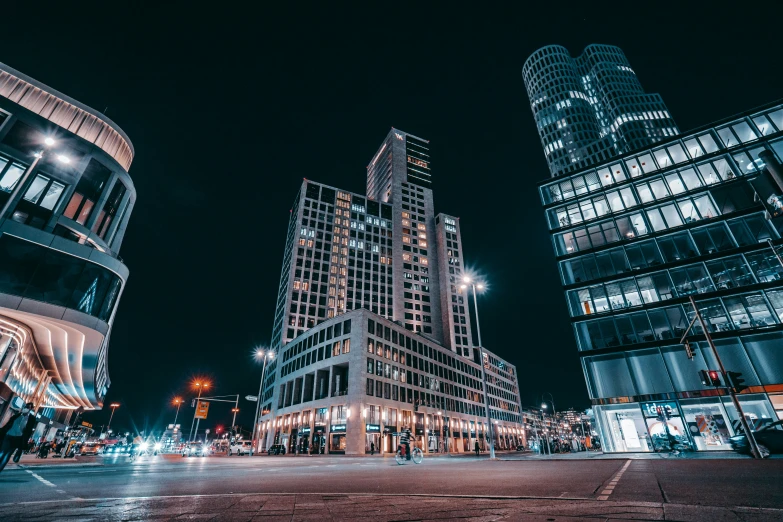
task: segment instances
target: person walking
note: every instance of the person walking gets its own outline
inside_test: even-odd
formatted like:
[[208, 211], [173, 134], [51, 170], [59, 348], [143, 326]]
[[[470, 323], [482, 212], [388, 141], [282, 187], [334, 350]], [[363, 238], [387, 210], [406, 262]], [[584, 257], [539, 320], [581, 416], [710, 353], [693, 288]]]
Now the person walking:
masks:
[[375, 451], [375, 445], [372, 441], [370, 447], [371, 455], [374, 455]]
[[480, 456], [480, 449], [478, 441], [476, 440], [474, 444], [474, 450], [476, 454], [476, 456]]
[[22, 410], [12, 415], [6, 424], [0, 427], [0, 438], [2, 438], [0, 445], [0, 471], [2, 471], [16, 450], [21, 450], [25, 446], [25, 442], [30, 438], [37, 424], [37, 420], [32, 410], [34, 407], [33, 403], [28, 403], [23, 406]]

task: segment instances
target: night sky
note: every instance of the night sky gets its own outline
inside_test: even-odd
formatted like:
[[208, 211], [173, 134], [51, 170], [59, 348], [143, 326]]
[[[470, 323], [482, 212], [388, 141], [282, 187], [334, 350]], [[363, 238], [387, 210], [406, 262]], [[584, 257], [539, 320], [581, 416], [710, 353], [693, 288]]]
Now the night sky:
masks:
[[[552, 392], [558, 409], [590, 405], [535, 183], [549, 176], [521, 77], [523, 61], [541, 45], [562, 44], [577, 56], [590, 42], [621, 46], [647, 92], [659, 92], [683, 132], [781, 97], [781, 42], [775, 23], [783, 14], [781, 6], [756, 7], [752, 19], [734, 9], [656, 3], [638, 14], [627, 1], [615, 7], [585, 2], [548, 11], [454, 2], [428, 8], [427, 3], [376, 2], [374, 7], [314, 7], [315, 3], [258, 3], [256, 7], [221, 12], [189, 2], [143, 9], [133, 3], [39, 3], [24, 7], [4, 6], [0, 37], [1, 61], [108, 115], [129, 135], [137, 151], [130, 173], [139, 195], [120, 254], [131, 272], [114, 325], [109, 353], [110, 389], [106, 402], [121, 402], [113, 423], [116, 430], [161, 428], [175, 417], [169, 402], [176, 395], [191, 397], [187, 384], [196, 376], [209, 376], [217, 394], [257, 394], [261, 369], [251, 358], [253, 347], [269, 342], [290, 207], [303, 177], [363, 194], [367, 164], [391, 126], [430, 140], [436, 211], [460, 216], [466, 264], [485, 275], [491, 289], [479, 302], [484, 345], [518, 366], [523, 405], [539, 405], [542, 392]], [[230, 424], [230, 406], [213, 404], [207, 427]], [[241, 398], [239, 424], [251, 426], [252, 404]], [[84, 415], [97, 426], [108, 420], [108, 410]], [[184, 407], [179, 418], [187, 428], [193, 411]]]

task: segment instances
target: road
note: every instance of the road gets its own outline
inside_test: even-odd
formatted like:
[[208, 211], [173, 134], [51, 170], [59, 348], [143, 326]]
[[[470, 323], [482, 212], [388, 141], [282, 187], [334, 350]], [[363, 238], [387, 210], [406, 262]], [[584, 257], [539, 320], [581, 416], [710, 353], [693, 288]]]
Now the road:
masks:
[[541, 506], [639, 505], [652, 502], [656, 506], [693, 506], [771, 508], [783, 508], [783, 461], [699, 459], [630, 460], [620, 458], [609, 460], [549, 460], [511, 457], [498, 461], [490, 461], [484, 457], [452, 457], [426, 458], [423, 464], [398, 466], [391, 458], [332, 457], [316, 456], [183, 458], [178, 456], [141, 457], [131, 464], [125, 456], [118, 459], [96, 457], [93, 465], [77, 466], [59, 465], [22, 469], [8, 469], [0, 475], [0, 519], [12, 520], [30, 510], [43, 515], [43, 520], [67, 515], [67, 510], [103, 505], [107, 509], [124, 505], [122, 500], [106, 503], [108, 499], [127, 499], [135, 505], [158, 501], [178, 504], [184, 498], [205, 500], [256, 498], [261, 502], [281, 502], [289, 494], [308, 495], [322, 502], [337, 496], [354, 499], [361, 495], [414, 495], [419, 499], [453, 496], [451, 508], [471, 497], [470, 507], [479, 499], [488, 503], [487, 497], [528, 500], [526, 506], [535, 500]]

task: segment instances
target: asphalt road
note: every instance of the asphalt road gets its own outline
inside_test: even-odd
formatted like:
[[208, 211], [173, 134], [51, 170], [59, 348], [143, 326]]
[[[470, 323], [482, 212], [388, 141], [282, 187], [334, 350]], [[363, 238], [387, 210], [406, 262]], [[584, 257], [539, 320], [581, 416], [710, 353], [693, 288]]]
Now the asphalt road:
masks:
[[713, 506], [783, 507], [783, 460], [755, 461], [749, 459], [583, 460], [540, 460], [528, 458], [490, 461], [484, 457], [454, 457], [426, 458], [423, 464], [398, 466], [392, 458], [326, 457], [228, 457], [184, 458], [177, 456], [141, 457], [131, 464], [126, 457], [115, 459], [99, 457], [93, 460], [103, 465], [9, 468], [0, 474], [0, 515], [13, 504], [48, 502], [52, 515], [57, 514], [58, 502], [72, 502], [76, 499], [97, 499], [245, 494], [387, 494], [485, 496], [623, 502], [642, 502]]

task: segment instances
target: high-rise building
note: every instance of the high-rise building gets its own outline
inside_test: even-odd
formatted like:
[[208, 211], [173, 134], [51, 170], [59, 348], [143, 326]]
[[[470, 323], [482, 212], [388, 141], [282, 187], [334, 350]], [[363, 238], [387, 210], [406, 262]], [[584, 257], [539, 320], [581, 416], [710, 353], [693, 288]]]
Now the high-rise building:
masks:
[[680, 340], [696, 317], [691, 298], [705, 322], [727, 371], [741, 373], [747, 387], [738, 397], [748, 421], [755, 430], [783, 417], [783, 266], [780, 216], [783, 196], [783, 104], [779, 102], [662, 141], [541, 184], [540, 193], [545, 209], [587, 385], [605, 452], [650, 452], [668, 449], [670, 435], [699, 451], [730, 450], [729, 438], [738, 432], [741, 421], [725, 387], [704, 386], [699, 371], [719, 368], [698, 320], [688, 334], [693, 355], [691, 359]]
[[621, 49], [614, 46], [594, 44], [586, 47], [580, 56], [572, 58], [565, 47], [554, 45], [543, 47], [532, 54], [524, 64], [522, 72], [535, 122], [552, 177], [581, 170], [591, 165], [677, 135], [678, 129], [659, 94], [645, 94], [640, 82]]
[[67, 413], [81, 407], [86, 410], [101, 408], [110, 382], [106, 359], [111, 329], [128, 271], [118, 254], [136, 197], [134, 186], [128, 172], [135, 151], [125, 133], [104, 115], [7, 66], [0, 63], [0, 423], [7, 414], [8, 401], [16, 395], [41, 407], [42, 420], [50, 419], [49, 428], [61, 427]]
[[[391, 435], [404, 426], [412, 427], [425, 451], [470, 451], [477, 440], [483, 445], [485, 418], [481, 365], [471, 338], [468, 302], [460, 287], [464, 268], [458, 217], [434, 213], [429, 142], [392, 128], [367, 166], [367, 196], [304, 179], [291, 211], [272, 336], [272, 348], [277, 354], [264, 381], [259, 429], [264, 447], [280, 443], [293, 452], [315, 444], [317, 451], [357, 453], [397, 451]], [[516, 368], [488, 352], [486, 363], [491, 414], [505, 445], [517, 444], [521, 438]]]

